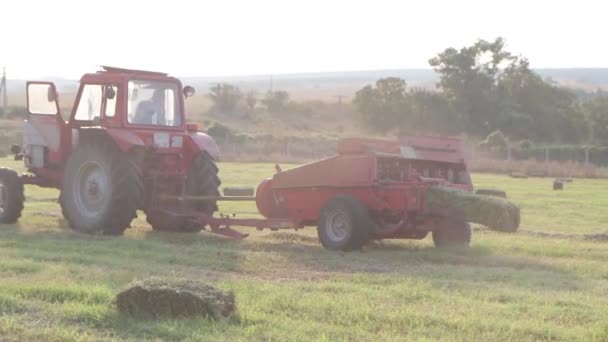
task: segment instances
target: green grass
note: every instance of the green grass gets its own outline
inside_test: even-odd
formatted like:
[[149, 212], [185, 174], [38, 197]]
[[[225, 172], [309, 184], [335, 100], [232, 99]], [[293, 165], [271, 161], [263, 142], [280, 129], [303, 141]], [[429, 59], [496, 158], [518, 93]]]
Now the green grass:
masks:
[[[429, 238], [422, 241], [385, 241], [372, 243], [359, 252], [343, 253], [326, 251], [317, 243], [315, 228], [294, 232], [251, 232], [252, 236], [242, 241], [235, 241], [205, 233], [193, 235], [168, 234], [150, 231], [142, 213], [123, 237], [86, 236], [68, 230], [56, 202], [57, 190], [27, 187], [25, 215], [17, 225], [0, 225], [0, 340], [88, 341], [95, 340], [374, 340], [457, 340], [465, 341], [522, 340], [608, 341], [608, 283], [607, 242], [588, 241], [577, 235], [566, 238], [544, 238], [521, 234], [504, 234], [476, 229], [470, 250], [439, 251], [434, 248]], [[522, 229], [580, 234], [607, 230], [608, 180], [576, 180], [559, 193], [551, 190], [551, 179], [515, 179], [494, 175], [473, 175], [476, 186], [504, 188], [512, 200], [522, 206]], [[209, 282], [236, 292], [240, 318], [239, 322], [212, 322], [202, 319], [162, 320], [133, 319], [119, 315], [112, 304], [112, 297], [131, 280], [151, 275], [185, 276]], [[221, 163], [223, 185], [253, 185], [274, 172], [273, 164], [247, 164]], [[255, 216], [254, 204], [238, 202], [221, 205], [221, 212]], [[18, 167], [16, 162], [2, 159], [2, 166]]]

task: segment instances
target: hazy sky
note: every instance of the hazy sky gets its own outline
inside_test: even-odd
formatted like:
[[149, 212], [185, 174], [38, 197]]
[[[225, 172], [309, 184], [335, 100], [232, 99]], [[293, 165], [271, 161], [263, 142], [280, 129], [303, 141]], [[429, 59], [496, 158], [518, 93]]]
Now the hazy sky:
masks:
[[103, 64], [164, 71], [181, 76], [207, 76], [404, 68], [427, 68], [429, 58], [449, 46], [461, 47], [473, 43], [477, 38], [492, 39], [500, 35], [507, 39], [508, 49], [529, 58], [533, 67], [608, 67], [608, 45], [606, 41], [608, 2], [599, 0], [555, 1], [514, 0], [506, 1], [443, 0], [425, 1], [336, 1], [324, 0], [278, 1], [250, 0], [182, 1], [176, 0], [134, 1], [130, 0], [66, 1], [5, 0], [0, 3], [0, 66], [5, 65], [10, 78], [27, 78], [45, 76], [79, 77], [82, 73], [96, 70], [96, 65]]

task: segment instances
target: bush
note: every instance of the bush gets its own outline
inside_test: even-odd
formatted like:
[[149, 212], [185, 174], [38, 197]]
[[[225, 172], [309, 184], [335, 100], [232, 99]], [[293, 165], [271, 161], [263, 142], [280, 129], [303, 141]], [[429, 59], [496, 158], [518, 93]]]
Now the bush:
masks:
[[219, 142], [223, 142], [231, 140], [235, 137], [235, 132], [227, 126], [217, 122], [213, 122], [208, 126], [207, 133], [217, 141]]
[[532, 149], [533, 145], [531, 141], [527, 139], [526, 139], [519, 141], [519, 148], [523, 150], [528, 150]]
[[498, 148], [502, 149], [507, 147], [508, 145], [508, 140], [500, 130], [496, 130], [488, 135], [486, 139], [487, 145], [488, 147], [493, 148]]

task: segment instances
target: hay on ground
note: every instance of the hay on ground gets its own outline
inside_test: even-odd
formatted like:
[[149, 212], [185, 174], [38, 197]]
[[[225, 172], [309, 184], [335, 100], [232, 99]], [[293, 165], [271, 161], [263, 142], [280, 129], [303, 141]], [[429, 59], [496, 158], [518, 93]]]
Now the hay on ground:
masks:
[[231, 317], [236, 314], [235, 295], [231, 292], [225, 292], [200, 281], [181, 278], [169, 279], [163, 279], [154, 277], [130, 283], [127, 288], [118, 294], [115, 300], [117, 307], [120, 312], [134, 316], [171, 317], [179, 317], [202, 316], [217, 320]]
[[444, 212], [448, 209], [453, 212], [455, 211], [463, 215], [466, 221], [481, 224], [491, 229], [506, 232], [513, 232], [517, 231], [520, 221], [520, 208], [506, 199], [492, 196], [478, 195], [473, 193], [452, 188], [438, 186], [434, 186], [429, 191], [427, 197], [427, 203], [431, 211], [440, 213]]

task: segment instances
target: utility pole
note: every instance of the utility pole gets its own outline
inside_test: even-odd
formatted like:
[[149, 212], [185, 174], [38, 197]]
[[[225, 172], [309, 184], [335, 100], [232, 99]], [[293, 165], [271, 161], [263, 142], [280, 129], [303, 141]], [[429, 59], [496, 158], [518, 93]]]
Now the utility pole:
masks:
[[0, 81], [0, 92], [2, 93], [3, 105], [3, 116], [7, 118], [8, 112], [7, 89], [6, 74], [6, 72], [5, 67], [3, 67], [3, 72], [2, 77]]
[[271, 93], [273, 92], [273, 88], [274, 84], [273, 75], [270, 75], [269, 88], [269, 92]]

